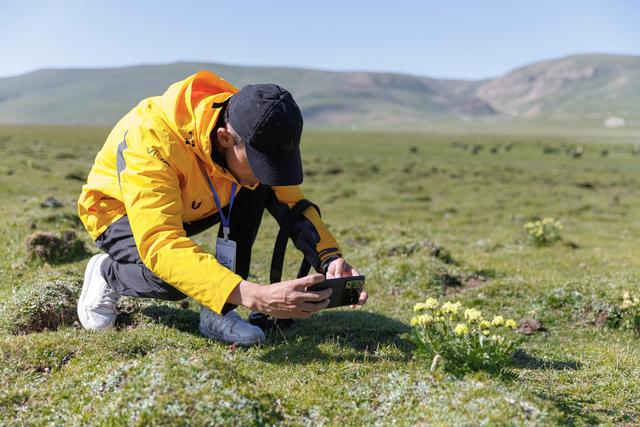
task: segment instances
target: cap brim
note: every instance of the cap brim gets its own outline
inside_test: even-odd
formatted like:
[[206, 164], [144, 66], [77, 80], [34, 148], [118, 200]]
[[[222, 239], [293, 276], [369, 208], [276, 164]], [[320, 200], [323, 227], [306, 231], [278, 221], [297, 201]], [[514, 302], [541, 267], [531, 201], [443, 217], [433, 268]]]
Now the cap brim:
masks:
[[299, 149], [296, 149], [292, 156], [285, 158], [279, 158], [269, 157], [254, 148], [249, 144], [245, 144], [246, 153], [249, 164], [254, 174], [261, 184], [272, 186], [281, 186], [298, 185], [303, 182], [303, 173], [301, 157]]

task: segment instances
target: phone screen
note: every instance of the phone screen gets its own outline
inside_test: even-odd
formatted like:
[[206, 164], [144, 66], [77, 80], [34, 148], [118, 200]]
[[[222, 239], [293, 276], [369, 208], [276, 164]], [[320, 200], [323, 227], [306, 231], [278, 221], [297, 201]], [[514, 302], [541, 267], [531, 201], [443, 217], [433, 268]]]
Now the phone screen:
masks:
[[343, 302], [350, 305], [358, 302], [362, 288], [362, 280], [348, 280], [345, 284], [344, 296]]

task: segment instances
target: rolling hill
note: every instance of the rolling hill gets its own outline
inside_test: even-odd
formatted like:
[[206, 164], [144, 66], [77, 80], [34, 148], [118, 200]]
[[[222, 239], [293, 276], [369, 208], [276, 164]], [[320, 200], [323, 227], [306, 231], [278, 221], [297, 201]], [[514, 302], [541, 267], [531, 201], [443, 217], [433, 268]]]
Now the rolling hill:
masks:
[[485, 83], [479, 89], [475, 95], [493, 106], [496, 110], [509, 115], [526, 117], [551, 116], [558, 118], [603, 117], [615, 116], [628, 117], [638, 117], [640, 112], [640, 56], [588, 55], [581, 55], [540, 62], [514, 70], [504, 76]]
[[169, 84], [202, 69], [214, 71], [238, 87], [255, 82], [275, 82], [289, 89], [301, 106], [307, 125], [317, 127], [379, 127], [454, 118], [473, 119], [544, 118], [567, 119], [604, 118], [614, 115], [629, 119], [640, 118], [640, 56], [596, 55], [577, 55], [528, 65], [494, 79], [475, 81], [447, 80], [393, 73], [353, 72], [335, 72], [294, 68], [248, 67], [209, 63], [179, 63], [100, 69], [44, 69], [12, 77], [0, 78], [0, 123], [80, 124], [111, 125], [142, 98], [162, 93]]

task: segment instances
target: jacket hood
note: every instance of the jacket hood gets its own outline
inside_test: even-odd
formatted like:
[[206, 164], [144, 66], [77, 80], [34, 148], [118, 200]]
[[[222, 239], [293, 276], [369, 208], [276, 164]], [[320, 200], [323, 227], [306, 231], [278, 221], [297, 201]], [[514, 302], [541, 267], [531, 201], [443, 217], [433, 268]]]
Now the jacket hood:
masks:
[[208, 71], [200, 71], [179, 82], [173, 83], [162, 96], [160, 101], [162, 109], [166, 116], [164, 120], [181, 135], [184, 140], [192, 142], [192, 147], [199, 157], [207, 164], [212, 165], [210, 133], [229, 98], [239, 90], [222, 78]]

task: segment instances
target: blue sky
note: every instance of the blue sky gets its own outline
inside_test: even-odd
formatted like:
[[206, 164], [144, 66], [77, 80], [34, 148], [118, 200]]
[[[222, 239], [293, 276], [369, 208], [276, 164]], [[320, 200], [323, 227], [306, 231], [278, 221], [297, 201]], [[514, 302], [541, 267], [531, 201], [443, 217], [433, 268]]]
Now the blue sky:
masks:
[[40, 68], [81, 67], [99, 67], [195, 60], [245, 65], [281, 65], [336, 70], [394, 71], [426, 76], [476, 79], [500, 75], [516, 67], [540, 60], [577, 53], [600, 52], [640, 54], [640, 0], [575, 1], [549, 0], [381, 1], [242, 1], [121, 1], [60, 0], [38, 1], [0, 0], [0, 53], [0, 76], [14, 75]]

